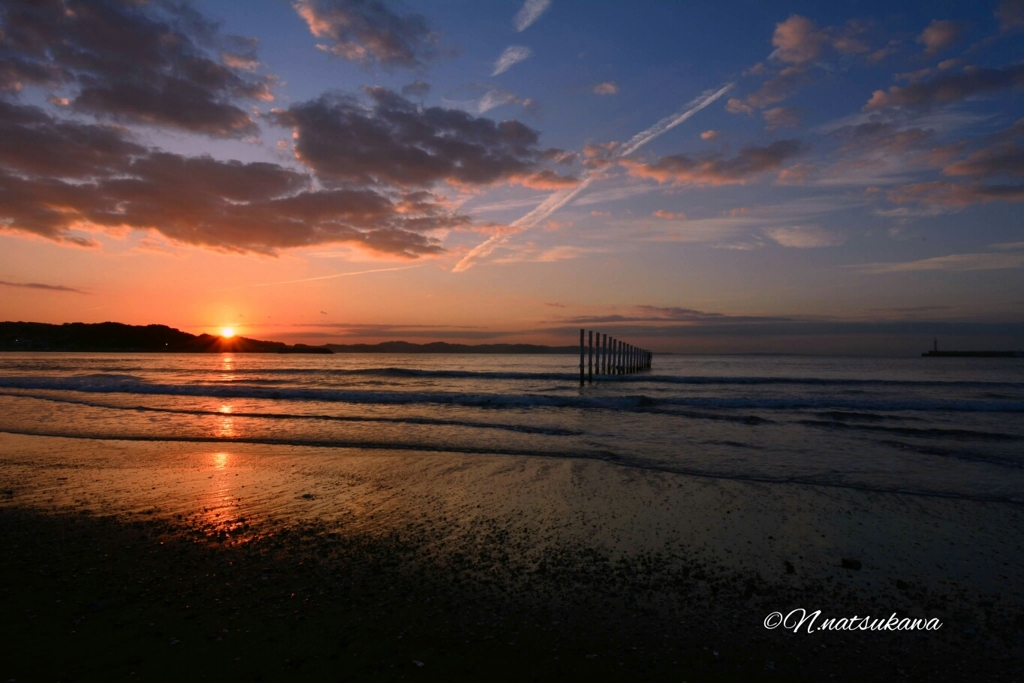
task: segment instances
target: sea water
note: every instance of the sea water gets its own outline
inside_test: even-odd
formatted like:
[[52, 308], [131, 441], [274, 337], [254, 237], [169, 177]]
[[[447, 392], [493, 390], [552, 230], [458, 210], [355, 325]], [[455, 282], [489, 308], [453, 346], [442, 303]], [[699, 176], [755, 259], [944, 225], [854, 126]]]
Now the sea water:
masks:
[[602, 376], [580, 388], [577, 355], [420, 355], [374, 354], [296, 355], [248, 354], [0, 353], [0, 432], [100, 440], [273, 444], [318, 447], [309, 458], [326, 448], [520, 456], [604, 460], [620, 466], [715, 478], [812, 485], [984, 500], [1024, 502], [1024, 359], [918, 358], [887, 359], [784, 356], [655, 356], [652, 370], [629, 375]]

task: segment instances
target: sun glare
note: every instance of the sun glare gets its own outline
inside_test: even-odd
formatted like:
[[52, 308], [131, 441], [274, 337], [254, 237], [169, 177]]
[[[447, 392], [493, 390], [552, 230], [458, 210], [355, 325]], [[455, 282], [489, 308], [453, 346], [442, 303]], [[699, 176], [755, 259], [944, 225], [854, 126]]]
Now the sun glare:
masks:
[[235, 332], [234, 328], [228, 327], [224, 327], [221, 331], [221, 337], [226, 338], [230, 338], [234, 336]]

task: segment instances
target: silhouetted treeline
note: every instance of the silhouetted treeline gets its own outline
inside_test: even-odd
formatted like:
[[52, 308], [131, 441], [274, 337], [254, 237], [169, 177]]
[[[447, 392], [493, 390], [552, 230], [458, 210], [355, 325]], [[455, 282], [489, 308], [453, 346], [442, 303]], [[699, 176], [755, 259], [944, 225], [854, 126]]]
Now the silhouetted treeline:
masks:
[[96, 352], [117, 351], [140, 352], [222, 352], [277, 353], [333, 353], [325, 346], [290, 345], [280, 342], [261, 341], [242, 337], [225, 338], [208, 334], [194, 335], [163, 325], [136, 326], [110, 322], [92, 324], [78, 323], [53, 324], [18, 322], [1, 322], [0, 327], [0, 351], [87, 351]]

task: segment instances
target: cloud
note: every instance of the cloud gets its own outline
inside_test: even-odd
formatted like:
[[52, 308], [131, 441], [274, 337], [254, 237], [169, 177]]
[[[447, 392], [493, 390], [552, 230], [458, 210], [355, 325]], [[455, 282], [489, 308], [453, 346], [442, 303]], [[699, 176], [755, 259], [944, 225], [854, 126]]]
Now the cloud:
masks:
[[522, 32], [537, 20], [543, 13], [549, 9], [552, 0], [526, 0], [523, 6], [515, 16], [513, 22], [517, 31]]
[[77, 289], [60, 285], [53, 285], [37, 283], [19, 283], [4, 281], [0, 281], [0, 286], [6, 287], [30, 289], [49, 291], [60, 292], [83, 294], [87, 294], [87, 292]]
[[579, 179], [573, 176], [569, 176], [561, 175], [554, 171], [549, 169], [544, 169], [536, 173], [516, 178], [511, 182], [533, 189], [553, 191], [574, 187], [579, 183]]
[[995, 16], [999, 19], [1001, 32], [1005, 32], [1024, 27], [1024, 0], [1002, 0], [995, 12]]
[[708, 130], [701, 133], [700, 136], [701, 140], [712, 141], [717, 140], [721, 135], [721, 131], [717, 130]]
[[1016, 143], [1010, 143], [993, 146], [973, 153], [964, 159], [951, 164], [943, 169], [943, 174], [949, 176], [969, 176], [975, 178], [989, 178], [1006, 175], [1016, 177], [1024, 177], [1024, 147]]
[[393, 11], [381, 0], [296, 0], [293, 6], [300, 16], [305, 20], [313, 36], [330, 41], [317, 47], [345, 59], [363, 64], [378, 63], [386, 67], [417, 67], [436, 55], [437, 36], [431, 31], [425, 18], [418, 14], [399, 14]]
[[742, 184], [762, 173], [778, 169], [783, 162], [803, 151], [804, 147], [798, 140], [780, 140], [763, 147], [749, 146], [742, 148], [734, 157], [726, 158], [719, 154], [706, 155], [702, 157], [691, 157], [684, 155], [665, 156], [653, 163], [621, 162], [633, 176], [655, 180], [661, 183], [671, 183], [677, 185], [715, 185]]
[[933, 20], [917, 38], [917, 42], [925, 46], [925, 56], [929, 58], [933, 57], [949, 48], [961, 38], [963, 28], [961, 24], [953, 21], [945, 21]]
[[828, 42], [828, 37], [826, 33], [819, 30], [811, 20], [805, 17], [797, 15], [792, 15], [786, 20], [777, 24], [772, 39], [772, 44], [776, 48], [773, 56], [780, 61], [798, 65], [802, 65], [815, 60], [821, 56], [822, 46]]
[[532, 56], [532, 51], [527, 46], [511, 45], [506, 48], [495, 63], [495, 68], [491, 75], [496, 76], [505, 72], [514, 65], [527, 59]]
[[830, 26], [820, 30], [809, 18], [798, 15], [791, 15], [788, 19], [777, 24], [772, 39], [772, 44], [776, 48], [771, 57], [782, 62], [802, 67], [814, 62], [822, 57], [824, 48], [829, 47], [841, 54], [848, 55], [867, 53], [870, 48], [858, 38], [867, 28], [861, 23], [850, 21], [841, 30]]
[[602, 253], [604, 249], [585, 248], [566, 245], [545, 248], [541, 248], [531, 242], [520, 246], [506, 248], [512, 251], [492, 261], [499, 264], [515, 263], [552, 263], [561, 261], [572, 260], [586, 256], [593, 253]]
[[600, 95], [614, 95], [619, 93], [619, 87], [613, 82], [609, 81], [596, 84], [591, 88], [593, 93]]
[[776, 184], [783, 185], [797, 185], [805, 183], [818, 172], [818, 168], [812, 164], [804, 164], [802, 163], [793, 165], [781, 170], [776, 179]]
[[865, 123], [845, 125], [830, 132], [831, 137], [843, 141], [842, 151], [860, 151], [883, 152], [887, 154], [901, 154], [914, 150], [918, 150], [930, 145], [934, 138], [935, 130], [914, 127], [902, 129], [896, 124], [882, 121], [870, 121]]
[[805, 226], [794, 226], [764, 229], [764, 232], [776, 242], [782, 246], [796, 248], [812, 248], [838, 246], [842, 245], [846, 241], [844, 236], [838, 233], [826, 230], [817, 225], [807, 225]]
[[[228, 251], [273, 254], [280, 249], [330, 243], [347, 243], [371, 251], [405, 257], [440, 253], [444, 250], [430, 232], [467, 225], [469, 218], [451, 211], [432, 193], [376, 184], [317, 189], [313, 176], [272, 163], [220, 161], [207, 156], [191, 157], [144, 148], [128, 139], [125, 132], [105, 126], [56, 120], [35, 107], [2, 103], [0, 114], [0, 231], [31, 234], [62, 243], [90, 247], [96, 241], [73, 234], [76, 229], [99, 230], [121, 233], [126, 230], [155, 230], [172, 241]], [[63, 153], [52, 156], [54, 145], [64, 145]]]
[[944, 73], [930, 80], [912, 82], [903, 87], [893, 86], [887, 91], [877, 90], [864, 107], [865, 112], [888, 107], [905, 107], [922, 110], [927, 110], [934, 106], [955, 103], [973, 96], [1015, 87], [1024, 87], [1024, 62], [1001, 68], [991, 68], [969, 67], [958, 73]]
[[477, 104], [477, 112], [482, 114], [492, 109], [509, 104], [518, 103], [519, 98], [512, 93], [496, 89], [493, 89], [488, 91], [482, 96]]
[[0, 100], [0, 165], [27, 174], [63, 177], [80, 177], [98, 173], [124, 171], [130, 156], [145, 153], [145, 148], [127, 138], [123, 130], [113, 127], [80, 123], [75, 121], [55, 119], [39, 108]]
[[413, 97], [424, 98], [429, 92], [431, 88], [430, 84], [420, 80], [418, 80], [406, 85], [401, 88], [401, 94], [405, 97]]
[[[73, 95], [66, 98], [69, 106], [78, 111], [126, 122], [165, 126], [218, 137], [239, 137], [258, 134], [258, 127], [243, 102], [273, 100], [268, 79], [250, 74], [256, 41], [219, 34], [218, 28], [185, 4], [68, 0], [16, 4], [4, 3], [0, 8], [0, 91], [18, 91], [27, 85], [60, 86], [76, 89]], [[224, 60], [215, 50], [220, 48], [228, 58]]]
[[841, 28], [833, 27], [820, 28], [808, 18], [798, 15], [793, 15], [776, 25], [772, 40], [775, 49], [770, 56], [770, 63], [785, 65], [778, 72], [760, 62], [743, 74], [746, 75], [773, 74], [758, 90], [744, 98], [733, 98], [728, 101], [726, 109], [731, 113], [751, 114], [755, 111], [783, 101], [792, 95], [798, 88], [812, 81], [810, 71], [828, 55], [861, 55], [871, 50], [861, 39], [861, 35], [868, 29], [862, 22], [851, 21]]
[[791, 96], [798, 88], [811, 82], [810, 76], [804, 66], [791, 66], [783, 69], [777, 74], [763, 83], [760, 88], [743, 99], [732, 98], [728, 101], [726, 110], [736, 114], [741, 113], [752, 114], [754, 110], [766, 107], [783, 101]]
[[459, 185], [483, 185], [533, 176], [538, 171], [543, 151], [538, 147], [539, 133], [514, 120], [497, 123], [489, 119], [475, 117], [463, 111], [436, 107], [420, 108], [386, 88], [373, 87], [364, 89], [370, 101], [368, 106], [351, 96], [332, 93], [271, 113], [271, 121], [294, 130], [296, 157], [326, 181], [365, 183], [390, 183], [401, 186], [424, 186], [443, 181]]
[[882, 262], [861, 264], [849, 267], [865, 274], [886, 274], [908, 272], [939, 271], [971, 271], [1012, 269], [1024, 266], [1024, 251], [1010, 251], [1008, 252], [991, 252], [956, 254], [907, 262]]
[[685, 221], [687, 217], [684, 212], [672, 212], [664, 210], [658, 210], [652, 213], [652, 216], [666, 220], [680, 220]]
[[770, 131], [774, 131], [780, 128], [795, 128], [799, 126], [801, 121], [801, 111], [794, 107], [777, 107], [762, 111], [762, 116], [766, 123], [766, 129]]
[[1024, 185], [1004, 184], [997, 185], [987, 184], [962, 185], [943, 181], [928, 182], [905, 185], [887, 193], [888, 201], [899, 204], [914, 203], [961, 208], [977, 203], [986, 203], [995, 201], [1019, 202], [1024, 201]]

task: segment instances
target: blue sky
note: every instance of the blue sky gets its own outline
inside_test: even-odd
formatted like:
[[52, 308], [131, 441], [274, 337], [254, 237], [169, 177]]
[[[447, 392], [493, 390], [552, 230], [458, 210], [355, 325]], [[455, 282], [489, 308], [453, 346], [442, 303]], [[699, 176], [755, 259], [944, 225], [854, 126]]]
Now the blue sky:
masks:
[[[227, 322], [246, 325], [253, 336], [321, 341], [409, 337], [558, 341], [576, 325], [599, 326], [664, 350], [708, 352], [762, 350], [907, 353], [940, 334], [953, 345], [1024, 345], [1024, 236], [1021, 231], [1024, 119], [1024, 3], [1013, 0], [980, 3], [544, 2], [200, 1], [188, 17], [154, 2], [129, 10], [112, 0], [104, 19], [130, 31], [161, 25], [185, 41], [147, 76], [69, 60], [56, 51], [42, 59], [9, 37], [0, 58], [17, 60], [4, 95], [13, 127], [32, 106], [47, 117], [36, 129], [68, 122], [126, 139], [123, 159], [101, 173], [76, 167], [74, 183], [93, 183], [112, 198], [105, 208], [61, 197], [61, 216], [39, 221], [24, 207], [0, 217], [0, 280], [13, 296], [0, 309], [5, 319], [115, 319], [204, 329]], [[199, 120], [202, 106], [179, 111], [175, 78], [198, 53], [223, 70], [232, 84], [205, 94], [212, 109], [236, 118]], [[13, 151], [4, 166], [24, 182], [71, 182], [68, 171], [40, 170], [29, 149]], [[215, 180], [185, 189], [204, 173], [233, 174], [231, 183], [269, 183], [266, 190], [197, 199]], [[179, 183], [183, 193], [172, 202], [123, 194], [125, 174], [151, 185]], [[84, 11], [52, 39], [95, 51]], [[19, 2], [0, 2], [8, 34], [17, 36]], [[351, 207], [371, 197], [391, 208], [370, 216]], [[155, 320], [145, 301], [165, 298], [167, 320]], [[62, 77], [16, 71], [25, 59]], [[312, 216], [310, 207], [331, 197], [333, 213]], [[118, 59], [139, 50], [126, 35]], [[188, 283], [178, 297], [168, 293], [167, 282]], [[408, 134], [413, 121], [434, 137]], [[471, 154], [454, 144], [479, 144]]]

